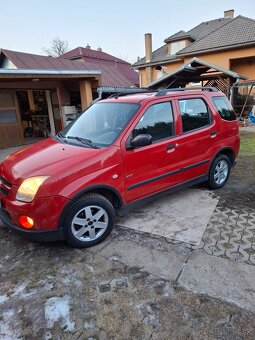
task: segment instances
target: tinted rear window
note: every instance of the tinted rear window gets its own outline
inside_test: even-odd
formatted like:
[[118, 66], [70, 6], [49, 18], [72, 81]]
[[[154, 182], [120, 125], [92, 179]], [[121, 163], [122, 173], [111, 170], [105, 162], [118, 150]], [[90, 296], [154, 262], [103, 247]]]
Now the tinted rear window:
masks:
[[226, 97], [221, 96], [219, 97], [214, 97], [212, 98], [213, 102], [216, 107], [219, 114], [220, 114], [221, 118], [225, 120], [230, 121], [236, 120], [236, 115], [234, 111]]

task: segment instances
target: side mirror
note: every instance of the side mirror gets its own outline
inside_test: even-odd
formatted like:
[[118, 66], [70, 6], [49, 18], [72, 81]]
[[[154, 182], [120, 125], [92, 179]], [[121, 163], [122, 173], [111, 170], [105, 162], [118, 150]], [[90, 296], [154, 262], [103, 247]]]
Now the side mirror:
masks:
[[140, 134], [133, 139], [131, 139], [129, 145], [126, 146], [127, 150], [131, 150], [137, 147], [140, 147], [150, 145], [152, 142], [152, 136], [148, 134]]

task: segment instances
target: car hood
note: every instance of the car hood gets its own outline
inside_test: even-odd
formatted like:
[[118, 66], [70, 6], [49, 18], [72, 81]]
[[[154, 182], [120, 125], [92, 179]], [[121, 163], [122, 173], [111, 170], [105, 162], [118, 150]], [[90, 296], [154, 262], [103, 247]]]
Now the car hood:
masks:
[[[5, 159], [4, 162], [0, 164], [1, 173], [10, 183], [18, 185], [26, 178], [36, 176], [51, 176], [56, 175], [71, 168], [73, 169], [81, 164], [85, 166], [95, 162], [97, 158], [96, 156], [103, 150], [99, 149], [96, 149], [74, 145], [60, 143], [52, 139], [47, 139], [18, 151], [12, 154]], [[95, 157], [96, 159], [92, 162]]]

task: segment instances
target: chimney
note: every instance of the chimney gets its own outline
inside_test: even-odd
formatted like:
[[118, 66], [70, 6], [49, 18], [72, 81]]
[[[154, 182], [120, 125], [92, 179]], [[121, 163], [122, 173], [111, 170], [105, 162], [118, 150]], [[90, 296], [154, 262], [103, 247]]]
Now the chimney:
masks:
[[230, 9], [232, 10], [228, 10], [224, 11], [224, 17], [227, 18], [234, 18], [234, 9]]
[[150, 33], [146, 33], [145, 36], [145, 52], [146, 62], [150, 62], [152, 57], [152, 34]]
[[100, 47], [98, 47], [97, 51], [98, 51], [102, 52], [102, 48]]
[[86, 48], [91, 49], [91, 47], [87, 42]]

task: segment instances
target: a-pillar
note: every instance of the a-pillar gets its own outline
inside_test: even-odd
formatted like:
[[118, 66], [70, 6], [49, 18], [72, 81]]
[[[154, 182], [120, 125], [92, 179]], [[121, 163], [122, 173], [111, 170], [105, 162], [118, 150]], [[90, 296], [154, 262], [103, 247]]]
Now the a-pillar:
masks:
[[84, 110], [89, 106], [91, 105], [92, 101], [92, 93], [91, 82], [88, 80], [81, 80], [79, 84], [80, 86], [80, 92], [81, 102], [82, 110]]

